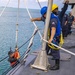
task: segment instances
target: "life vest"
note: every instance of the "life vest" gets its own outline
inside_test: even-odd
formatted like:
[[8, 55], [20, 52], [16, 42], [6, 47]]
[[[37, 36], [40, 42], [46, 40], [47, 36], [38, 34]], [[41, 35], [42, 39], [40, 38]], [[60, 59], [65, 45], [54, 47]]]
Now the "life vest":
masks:
[[[51, 18], [49, 19], [51, 19], [55, 18], [57, 21], [56, 32], [52, 42], [54, 44], [62, 46], [62, 45], [64, 42], [63, 43], [62, 31], [59, 19], [57, 16], [52, 13], [51, 14]], [[60, 49], [54, 46], [55, 45], [48, 44], [49, 47], [55, 50], [59, 50]], [[50, 37], [50, 27], [48, 30], [48, 40]], [[57, 42], [57, 38], [59, 41], [60, 42]]]
[[9, 56], [8, 61], [9, 61], [11, 66], [14, 67], [19, 63], [19, 60], [18, 60], [20, 57], [20, 53], [17, 51], [14, 52], [14, 53], [10, 51], [8, 53]]
[[51, 19], [55, 18], [57, 20], [57, 24], [55, 36], [54, 37], [60, 36], [61, 32], [61, 27], [60, 22], [58, 17], [52, 13], [51, 16], [50, 20]]
[[19, 59], [20, 57], [20, 53], [17, 51], [15, 51], [14, 54], [14, 58]]

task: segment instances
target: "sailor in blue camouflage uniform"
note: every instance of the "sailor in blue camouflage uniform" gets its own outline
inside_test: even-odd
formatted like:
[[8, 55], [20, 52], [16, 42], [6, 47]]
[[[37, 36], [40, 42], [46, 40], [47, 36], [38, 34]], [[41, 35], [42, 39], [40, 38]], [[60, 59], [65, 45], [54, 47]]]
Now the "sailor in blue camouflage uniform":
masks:
[[[49, 36], [48, 41], [50, 44], [51, 42], [57, 45], [58, 45], [59, 41], [57, 39], [58, 35], [59, 37], [61, 33], [61, 27], [59, 19], [54, 13], [51, 13], [50, 21], [49, 25], [48, 29], [49, 28], [48, 30], [50, 30], [49, 33], [49, 34], [48, 38]], [[51, 48], [50, 47], [48, 48], [53, 50], [50, 51], [52, 51], [52, 55], [55, 61], [55, 65], [49, 68], [52, 70], [58, 70], [59, 69], [60, 61], [60, 54], [59, 50], [54, 50]], [[42, 8], [40, 12], [41, 12], [42, 17], [41, 18], [37, 18], [37, 20], [37, 21], [41, 21], [40, 20], [44, 22], [45, 22], [46, 17], [47, 7], [46, 6]], [[56, 8], [56, 11], [58, 11], [58, 6], [55, 4], [53, 4], [52, 9], [53, 12]], [[35, 21], [36, 19], [32, 20]], [[46, 50], [47, 50], [47, 49], [46, 48]]]
[[71, 27], [73, 23], [74, 19], [74, 17], [70, 11], [67, 22], [68, 28], [67, 32], [68, 30], [67, 34], [71, 34]]
[[[58, 6], [55, 4], [53, 4], [52, 7], [52, 13], [51, 14], [49, 27], [48, 32], [49, 36], [48, 34], [49, 39], [48, 37], [48, 42], [51, 43], [51, 42], [57, 45], [59, 45], [59, 41], [58, 37], [60, 36], [61, 32], [61, 28], [60, 21], [57, 15], [56, 16], [56, 12], [58, 12]], [[54, 48], [49, 47], [51, 50], [52, 55], [55, 61], [55, 65], [51, 67], [50, 66], [50, 70], [58, 70], [60, 65], [60, 51], [58, 50], [52, 49]], [[46, 17], [47, 7], [46, 6], [42, 8], [41, 11], [42, 17], [41, 19], [43, 22]], [[46, 48], [46, 50], [47, 50], [47, 49]]]

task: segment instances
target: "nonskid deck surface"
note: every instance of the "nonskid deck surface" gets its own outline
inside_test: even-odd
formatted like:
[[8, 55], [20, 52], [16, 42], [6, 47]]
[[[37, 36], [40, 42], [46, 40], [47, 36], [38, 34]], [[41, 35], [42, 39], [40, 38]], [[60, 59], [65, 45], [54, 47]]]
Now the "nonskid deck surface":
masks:
[[[65, 61], [61, 61], [60, 64], [60, 70], [54, 71], [48, 70], [48, 72], [43, 71], [38, 69], [32, 68], [29, 66], [34, 63], [33, 62], [33, 61], [25, 67], [26, 66], [22, 65], [21, 66], [18, 70], [17, 69], [15, 73], [15, 71], [12, 73], [7, 75], [74, 75], [75, 73], [75, 57], [73, 55], [70, 60]], [[49, 61], [53, 66], [54, 62], [53, 60], [49, 60]]]
[[[28, 56], [27, 60], [25, 64], [20, 64], [12, 73], [12, 69], [7, 75], [74, 75], [75, 73], [75, 56], [71, 55], [72, 54], [68, 54], [65, 52], [64, 52], [61, 50], [60, 49], [62, 55], [62, 53], [64, 53], [66, 54], [65, 56], [64, 54], [64, 58], [63, 59], [61, 57], [62, 60], [60, 62], [60, 69], [55, 71], [48, 70], [48, 72], [43, 71], [35, 68], [31, 68], [30, 65], [34, 63], [36, 56], [37, 55], [32, 54], [34, 55], [29, 55], [29, 58]], [[73, 29], [73, 32], [70, 36], [69, 34], [67, 38], [65, 38], [65, 42], [63, 46], [65, 48], [69, 50], [70, 51], [74, 52], [75, 54], [75, 46], [74, 48], [75, 42], [75, 29]], [[52, 66], [54, 64], [54, 60], [51, 60], [51, 56], [48, 56], [49, 62]], [[67, 56], [69, 55], [70, 57], [70, 59], [64, 60], [65, 57], [66, 58], [66, 57], [67, 54]]]

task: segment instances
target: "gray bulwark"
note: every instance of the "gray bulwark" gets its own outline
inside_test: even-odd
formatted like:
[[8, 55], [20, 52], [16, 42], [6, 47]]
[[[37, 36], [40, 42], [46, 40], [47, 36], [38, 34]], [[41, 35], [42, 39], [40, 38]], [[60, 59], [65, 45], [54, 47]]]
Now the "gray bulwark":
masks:
[[[9, 70], [8, 74], [5, 75], [75, 75], [75, 56], [71, 55], [71, 58], [68, 60], [64, 60], [60, 61], [60, 69], [56, 71], [47, 70], [49, 71], [47, 72], [37, 69], [29, 67], [31, 66], [29, 65], [33, 64], [34, 60], [35, 59], [37, 54], [32, 54], [30, 55], [29, 55], [25, 64], [23, 62], [21, 63], [10, 71]], [[67, 35], [69, 36], [66, 38], [65, 37], [65, 42], [63, 46], [65, 48], [75, 53], [75, 46], [74, 48], [75, 44], [75, 29], [72, 29], [72, 31], [73, 31], [71, 35]], [[49, 55], [49, 59], [48, 57], [50, 64], [54, 65], [52, 64], [54, 64], [54, 60], [51, 60], [51, 58]], [[59, 51], [63, 52], [62, 50]], [[64, 53], [65, 53], [66, 52], [64, 52]]]

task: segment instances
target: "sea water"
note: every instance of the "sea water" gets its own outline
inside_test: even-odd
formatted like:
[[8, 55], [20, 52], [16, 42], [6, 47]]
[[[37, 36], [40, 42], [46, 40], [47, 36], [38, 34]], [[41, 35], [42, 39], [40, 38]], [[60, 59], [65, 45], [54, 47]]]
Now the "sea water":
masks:
[[[18, 36], [17, 40], [18, 39], [17, 43], [18, 47], [22, 47], [19, 49], [20, 54], [22, 55], [26, 50], [29, 43], [28, 41], [23, 47], [22, 45], [31, 37], [33, 32], [35, 28], [32, 22], [31, 21], [29, 16], [26, 10], [27, 9], [24, 9], [20, 8], [18, 12], [18, 9], [16, 8], [6, 8], [2, 15], [1, 14], [0, 21], [0, 60], [1, 60], [7, 56], [8, 56], [8, 51], [10, 50], [10, 46], [14, 52], [16, 44], [16, 25], [18, 22]], [[31, 48], [31, 52], [37, 50], [41, 47], [41, 42], [39, 34], [37, 33], [34, 38], [32, 47]], [[10, 63], [8, 62], [8, 58], [4, 59], [4, 60], [0, 62], [0, 75], [2, 75], [2, 73], [3, 73], [10, 67]], [[36, 17], [40, 17], [40, 11], [38, 10], [33, 9], [29, 9], [30, 12], [32, 17], [34, 18]], [[44, 29], [44, 24], [41, 22], [35, 22], [42, 34], [43, 27]], [[2, 12], [3, 8], [4, 7], [0, 8], [0, 13]], [[19, 13], [19, 16], [18, 14]]]

